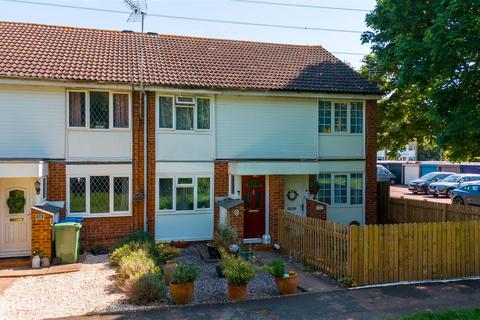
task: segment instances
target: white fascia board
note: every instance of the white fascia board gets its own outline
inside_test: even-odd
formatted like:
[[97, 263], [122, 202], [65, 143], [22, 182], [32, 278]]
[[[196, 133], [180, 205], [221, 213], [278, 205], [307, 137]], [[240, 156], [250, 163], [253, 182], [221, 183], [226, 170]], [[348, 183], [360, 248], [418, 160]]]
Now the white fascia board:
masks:
[[305, 174], [318, 174], [318, 163], [314, 162], [303, 162], [287, 161], [275, 162], [266, 161], [264, 162], [228, 162], [228, 173], [235, 175], [265, 175], [280, 174], [284, 175]]
[[[325, 99], [369, 100], [378, 100], [382, 99], [382, 95], [370, 94], [327, 93], [279, 91], [261, 90], [232, 90], [210, 89], [198, 89], [178, 88], [162, 86], [146, 85], [144, 87], [146, 91], [154, 91], [168, 93], [180, 93], [199, 94], [212, 95], [216, 94], [244, 96], [258, 96], [281, 97], [305, 97]], [[113, 90], [140, 90], [140, 86], [131, 84], [119, 84], [92, 82], [54, 80], [42, 79], [24, 79], [0, 78], [0, 84], [11, 85], [40, 86], [60, 87], [82, 89], [86, 89], [99, 88]]]
[[45, 175], [44, 166], [44, 162], [0, 162], [0, 178], [24, 178], [41, 177]]

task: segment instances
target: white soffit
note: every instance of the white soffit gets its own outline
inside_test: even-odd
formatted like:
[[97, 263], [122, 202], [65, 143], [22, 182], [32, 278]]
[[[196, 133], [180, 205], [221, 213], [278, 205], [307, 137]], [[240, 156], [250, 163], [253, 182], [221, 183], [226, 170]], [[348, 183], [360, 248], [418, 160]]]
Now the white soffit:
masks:
[[284, 174], [318, 174], [318, 163], [314, 162], [293, 162], [287, 161], [285, 162], [232, 162], [228, 163], [228, 170], [230, 174], [239, 175], [261, 175]]

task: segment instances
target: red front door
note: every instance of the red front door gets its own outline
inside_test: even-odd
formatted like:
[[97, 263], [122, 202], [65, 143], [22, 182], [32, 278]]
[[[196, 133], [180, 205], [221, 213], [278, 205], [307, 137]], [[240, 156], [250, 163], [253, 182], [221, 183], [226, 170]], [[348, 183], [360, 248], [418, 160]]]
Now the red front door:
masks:
[[242, 176], [242, 196], [245, 208], [244, 221], [244, 238], [261, 238], [265, 233], [265, 176]]

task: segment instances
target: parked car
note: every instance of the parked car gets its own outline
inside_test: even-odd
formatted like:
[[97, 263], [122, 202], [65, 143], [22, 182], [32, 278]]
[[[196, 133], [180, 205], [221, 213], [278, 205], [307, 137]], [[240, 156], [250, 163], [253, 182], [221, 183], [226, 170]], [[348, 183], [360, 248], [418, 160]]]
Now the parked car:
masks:
[[452, 203], [457, 204], [465, 205], [480, 206], [480, 181], [466, 183], [457, 189], [454, 189], [452, 193]]
[[444, 179], [449, 176], [456, 174], [452, 172], [431, 172], [419, 178], [411, 181], [408, 186], [408, 189], [414, 193], [415, 194], [422, 192], [426, 194], [428, 194], [429, 187], [431, 183], [443, 180]]
[[447, 197], [451, 198], [453, 189], [456, 189], [466, 182], [475, 181], [480, 181], [480, 174], [455, 174], [449, 176], [443, 180], [438, 182], [431, 183], [429, 189], [429, 193], [436, 197], [443, 195]]
[[388, 170], [388, 169], [381, 165], [377, 165], [377, 181], [387, 181], [392, 185], [396, 183], [396, 176]]

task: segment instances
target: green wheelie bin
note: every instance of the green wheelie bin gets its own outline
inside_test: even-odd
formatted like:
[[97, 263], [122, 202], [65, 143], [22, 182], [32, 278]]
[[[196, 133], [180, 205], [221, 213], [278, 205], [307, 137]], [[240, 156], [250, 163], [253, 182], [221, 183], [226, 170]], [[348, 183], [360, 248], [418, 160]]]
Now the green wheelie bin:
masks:
[[78, 259], [80, 251], [80, 230], [82, 227], [82, 223], [74, 222], [61, 222], [53, 225], [54, 232], [55, 238], [55, 245], [56, 257], [60, 259], [60, 264], [76, 263]]

